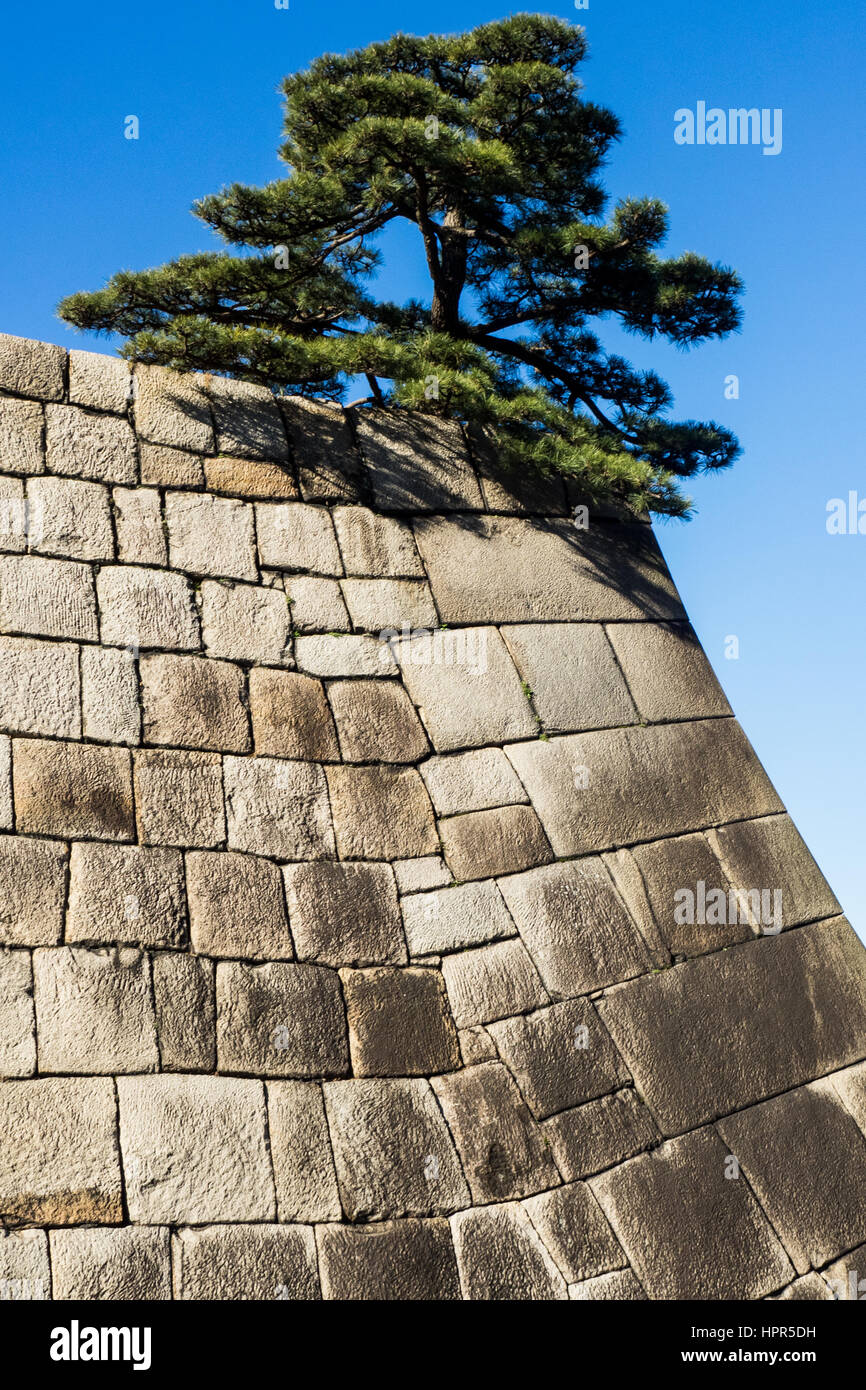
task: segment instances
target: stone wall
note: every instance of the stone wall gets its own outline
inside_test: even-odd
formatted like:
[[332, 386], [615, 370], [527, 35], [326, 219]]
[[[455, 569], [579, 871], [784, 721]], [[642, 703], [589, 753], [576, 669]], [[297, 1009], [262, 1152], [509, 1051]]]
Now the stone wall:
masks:
[[[116, 359], [5, 337], [0, 350], [0, 1298], [824, 1298], [866, 1250], [866, 957], [743, 735], [691, 630], [648, 524], [604, 515], [578, 529], [562, 482], [520, 488], [453, 424], [311, 404], [217, 378], [129, 368]], [[684, 888], [727, 906], [684, 923], [675, 907]], [[730, 890], [760, 890], [747, 906]]]

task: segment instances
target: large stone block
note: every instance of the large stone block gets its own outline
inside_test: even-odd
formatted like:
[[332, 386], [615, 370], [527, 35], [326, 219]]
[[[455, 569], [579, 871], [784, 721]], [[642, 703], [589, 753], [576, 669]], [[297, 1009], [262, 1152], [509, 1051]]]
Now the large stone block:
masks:
[[269, 1081], [267, 1085], [268, 1129], [275, 1179], [279, 1219], [283, 1222], [340, 1221], [342, 1214], [322, 1094], [320, 1086], [308, 1081]]
[[[419, 709], [436, 750], [445, 751], [535, 736], [539, 729], [518, 673], [498, 632], [490, 627], [451, 630], [431, 636], [423, 634], [395, 643], [395, 650], [406, 686]], [[441, 652], [436, 646], [441, 637]]]
[[650, 1299], [711, 1300], [760, 1298], [787, 1283], [794, 1270], [745, 1181], [726, 1178], [726, 1147], [712, 1130], [705, 1130], [677, 1139], [592, 1180], [590, 1184]]
[[695, 719], [731, 714], [730, 707], [698, 639], [688, 623], [618, 623], [608, 627], [607, 632], [642, 719], [653, 722], [671, 719]]
[[448, 1222], [440, 1218], [431, 1220], [406, 1219], [363, 1226], [325, 1225], [318, 1232], [319, 1257], [324, 1298], [333, 1300], [420, 1301], [425, 1302], [459, 1300], [461, 1296], [456, 1262]]
[[221, 961], [217, 967], [217, 1051], [220, 1071], [276, 1077], [315, 1077], [343, 1075], [349, 1071], [345, 1013], [337, 972], [311, 964], [270, 963], [257, 965]]
[[441, 890], [411, 896], [403, 899], [401, 904], [407, 939], [411, 955], [415, 957], [460, 949], [515, 935], [515, 928], [496, 885], [492, 882], [460, 884]]
[[637, 722], [637, 715], [627, 687], [601, 624], [573, 623], [542, 623], [504, 627], [502, 634], [523, 679], [531, 689], [533, 704], [544, 728], [551, 732], [569, 732], [627, 725]]
[[193, 852], [186, 856], [187, 887], [192, 945], [197, 952], [222, 957], [291, 959], [293, 955], [279, 869], [267, 860], [253, 855], [225, 851], [221, 852]]
[[47, 1234], [41, 1230], [24, 1229], [17, 1231], [5, 1230], [0, 1240], [0, 1302], [17, 1301], [48, 1301], [51, 1297], [51, 1278]]
[[250, 759], [227, 757], [224, 761], [224, 771], [229, 847], [292, 861], [328, 858], [334, 855], [334, 839], [325, 776], [320, 766], [304, 762], [293, 762], [261, 757]]
[[89, 566], [78, 562], [31, 556], [3, 555], [0, 559], [0, 627], [3, 631], [77, 640], [98, 640], [97, 614], [92, 572]]
[[553, 864], [501, 879], [499, 885], [513, 919], [545, 986], [553, 998], [564, 998], [588, 992], [650, 970], [653, 964], [643, 939], [624, 906], [602, 861], [594, 856], [579, 860]]
[[414, 708], [403, 686], [395, 681], [377, 680], [336, 681], [329, 687], [328, 696], [336, 722], [342, 756], [346, 762], [383, 762], [410, 763], [424, 757], [429, 751], [427, 739]]
[[711, 838], [733, 884], [741, 889], [759, 888], [763, 891], [781, 891], [782, 924], [787, 927], [841, 913], [840, 905], [789, 817], [782, 815], [741, 822], [720, 828]]
[[203, 389], [204, 381], [200, 375], [176, 373], [160, 366], [136, 365], [134, 373], [134, 408], [136, 429], [142, 439], [155, 443], [200, 452], [213, 452], [215, 443], [208, 400]]
[[351, 576], [363, 576], [416, 578], [425, 576], [410, 526], [396, 517], [383, 516], [363, 506], [336, 507], [333, 514], [336, 531], [347, 574]]
[[207, 379], [207, 389], [214, 416], [218, 453], [250, 458], [288, 461], [288, 441], [274, 394], [265, 386], [210, 374]]
[[296, 633], [316, 632], [339, 633], [348, 632], [351, 626], [339, 582], [335, 579], [293, 575], [285, 579], [291, 611], [292, 625]]
[[844, 919], [835, 919], [787, 934], [755, 940], [619, 986], [597, 1005], [663, 1134], [672, 1135], [858, 1060], [866, 1017], [866, 981], [863, 969], [863, 947]]
[[29, 1077], [36, 1069], [36, 1043], [31, 960], [29, 951], [0, 949], [0, 1078]]
[[44, 839], [29, 839], [21, 834], [0, 836], [0, 942], [7, 945], [51, 945], [60, 941], [62, 934], [67, 852], [64, 844]]
[[175, 1299], [216, 1301], [319, 1300], [320, 1294], [313, 1229], [300, 1226], [266, 1225], [215, 1225], [196, 1229], [183, 1229], [173, 1237]]
[[72, 349], [69, 354], [69, 399], [71, 403], [102, 411], [124, 415], [130, 402], [132, 382], [130, 365], [121, 359], [82, 350]]
[[139, 665], [144, 721], [144, 738], [150, 743], [234, 752], [246, 752], [252, 747], [245, 701], [245, 684], [243, 670], [231, 663], [193, 656], [156, 654], [141, 658]]
[[429, 758], [420, 769], [438, 815], [448, 815], [488, 809], [499, 806], [522, 803], [528, 800], [526, 793], [503, 752], [498, 748], [481, 748], [467, 752]]
[[342, 591], [354, 628], [358, 630], [389, 634], [414, 628], [431, 629], [439, 624], [427, 581], [402, 579], [356, 579], [347, 579], [342, 582]]
[[566, 1283], [538, 1236], [528, 1216], [519, 1203], [508, 1203], [460, 1212], [451, 1221], [464, 1299], [491, 1301], [533, 1301], [566, 1300], [568, 1296]]
[[20, 473], [29, 475], [44, 472], [43, 444], [43, 410], [41, 405], [30, 401], [8, 399], [0, 397], [0, 468], [5, 473]]
[[637, 1155], [660, 1141], [660, 1133], [648, 1110], [633, 1089], [629, 1088], [562, 1112], [544, 1122], [543, 1131], [565, 1181], [572, 1182], [611, 1167]]
[[102, 642], [134, 648], [165, 648], [187, 650], [199, 647], [198, 621], [194, 609], [189, 581], [185, 576], [165, 571], [127, 566], [104, 566], [97, 577]]
[[345, 413], [340, 406], [326, 402], [290, 395], [279, 400], [300, 482], [304, 501], [356, 501], [365, 486], [361, 461], [352, 440]]
[[140, 716], [137, 671], [132, 649], [107, 647], [83, 646], [80, 653], [83, 730], [87, 738], [113, 743], [136, 744], [140, 741]]
[[684, 616], [678, 596], [650, 528], [640, 525], [597, 526], [592, 530], [578, 533], [569, 521], [486, 516], [476, 518], [472, 527], [457, 527], [449, 517], [420, 518], [415, 524], [416, 538], [443, 623], [506, 623], [634, 619], [651, 617], [678, 618]]
[[39, 1046], [39, 1071], [85, 1074], [156, 1071], [159, 1060], [148, 956], [131, 948], [101, 950], [60, 947], [36, 949], [33, 960], [35, 1001]]
[[258, 461], [244, 458], [221, 457], [205, 459], [204, 463], [206, 487], [209, 491], [255, 500], [295, 500], [298, 495], [297, 485], [288, 464]]
[[605, 1274], [626, 1264], [625, 1256], [588, 1186], [582, 1183], [573, 1183], [528, 1199], [523, 1205], [535, 1229], [568, 1283], [572, 1283]]
[[22, 395], [47, 400], [60, 400], [63, 395], [64, 385], [63, 380], [66, 357], [65, 348], [54, 345], [5, 334], [0, 336], [0, 389]]
[[150, 1301], [171, 1299], [170, 1233], [167, 1227], [127, 1227], [116, 1229], [91, 1228], [55, 1230], [50, 1233], [52, 1277], [52, 1295], [55, 1300], [98, 1301]]
[[0, 637], [0, 726], [9, 731], [47, 735], [64, 739], [81, 738], [81, 709], [78, 649], [74, 644], [34, 640], [29, 638]]
[[474, 1203], [483, 1204], [522, 1197], [559, 1185], [560, 1177], [538, 1123], [533, 1118], [508, 1070], [500, 1062], [490, 1061], [466, 1068], [451, 1075], [434, 1078], [432, 1084], [458, 1149]]
[[299, 958], [333, 966], [399, 964], [406, 962], [406, 951], [393, 872], [387, 864], [334, 863], [322, 862], [286, 865], [284, 874], [291, 929]]
[[326, 761], [339, 759], [339, 750], [330, 709], [321, 682], [309, 676], [287, 671], [258, 667], [250, 671], [249, 684], [253, 731], [256, 754], [307, 760]]
[[343, 970], [341, 974], [346, 1003], [352, 1071], [355, 1076], [427, 1076], [448, 1071], [460, 1064], [457, 1035], [439, 971], [431, 968], [395, 967], [387, 966], [363, 970]]
[[119, 1077], [117, 1083], [120, 1112], [120, 1136], [129, 1216], [134, 1224], [203, 1224], [215, 1221], [272, 1221], [275, 1216], [275, 1197], [267, 1147], [264, 1090], [260, 1081], [211, 1076]]
[[202, 487], [205, 482], [203, 460], [198, 455], [179, 449], [140, 441], [141, 481], [143, 485], [171, 487]]
[[428, 1081], [417, 1079], [355, 1079], [324, 1084], [325, 1100], [343, 1206], [349, 1220], [366, 1222], [402, 1215], [420, 1216], [450, 1212], [467, 1205], [471, 1201], [454, 1146]]
[[422, 779], [414, 769], [399, 769], [380, 766], [329, 766], [326, 770], [338, 850], [341, 857], [378, 860], [402, 858], [432, 853], [440, 848], [432, 810]]
[[82, 561], [114, 559], [114, 540], [108, 490], [98, 483], [44, 476], [28, 480], [27, 490], [30, 549]]
[[440, 821], [439, 829], [447, 863], [458, 880], [464, 880], [498, 876], [549, 862], [554, 857], [539, 820], [532, 806], [514, 805], [497, 809], [470, 813]]
[[299, 669], [320, 677], [378, 676], [396, 674], [396, 663], [390, 648], [386, 643], [364, 634], [330, 634], [310, 637], [298, 637], [295, 644], [296, 659]]
[[194, 574], [254, 581], [258, 576], [255, 555], [253, 506], [235, 499], [188, 492], [168, 492], [165, 499], [165, 513], [171, 565]]
[[84, 842], [72, 845], [70, 860], [70, 886], [65, 938], [67, 942], [136, 942], [146, 946], [182, 946], [186, 936], [183, 862], [180, 853], [174, 850]]
[[631, 1269], [615, 1271], [569, 1286], [569, 1298], [578, 1301], [646, 1301], [646, 1295]]
[[[729, 881], [705, 834], [691, 834], [634, 847], [630, 852], [639, 873], [640, 881], [652, 919], [669, 950], [676, 956], [695, 956], [749, 939], [753, 934], [748, 920], [742, 921], [738, 910], [732, 917], [728, 910]], [[724, 893], [724, 908], [712, 907], [707, 911], [707, 895]], [[711, 904], [723, 901], [716, 896], [709, 899]]]
[[290, 638], [290, 610], [283, 589], [244, 585], [228, 585], [205, 579], [201, 586], [201, 616], [203, 640], [209, 656], [243, 661], [282, 664], [286, 659]]
[[113, 1082], [108, 1078], [82, 1077], [59, 1077], [6, 1082], [0, 1088], [0, 1130], [5, 1138], [0, 1150], [0, 1215], [9, 1222], [62, 1226], [92, 1223], [113, 1224], [123, 1220], [122, 1184], [117, 1141], [116, 1105]]
[[799, 1274], [820, 1267], [866, 1240], [866, 1142], [856, 1122], [840, 1102], [831, 1084], [826, 1081], [803, 1087], [722, 1120], [717, 1126], [726, 1144], [739, 1163], [742, 1174], [757, 1197]]
[[167, 546], [163, 525], [162, 507], [160, 494], [156, 488], [118, 488], [113, 489], [112, 497], [117, 538], [118, 557], [123, 563], [164, 565], [168, 563]]
[[140, 751], [135, 758], [135, 798], [139, 838], [143, 844], [209, 848], [224, 841], [226, 835], [221, 758], [216, 754], [155, 749]]
[[550, 1001], [530, 957], [521, 941], [514, 939], [478, 947], [446, 957], [443, 963], [443, 973], [454, 1018], [461, 1028], [489, 1022], [540, 1007]]
[[[0, 551], [18, 553], [26, 551], [28, 543], [27, 508], [24, 490], [24, 485], [21, 479], [0, 474]], [[0, 468], [3, 463], [3, 452], [2, 435], [0, 435]], [[2, 417], [0, 417], [0, 427], [2, 427]]]
[[7, 736], [0, 735], [0, 830], [13, 829], [15, 823], [12, 788], [12, 740]]
[[318, 575], [337, 576], [342, 574], [343, 568], [330, 514], [327, 508], [299, 503], [259, 503], [256, 507], [256, 519], [259, 553], [262, 565], [276, 569], [307, 571]]
[[597, 732], [511, 746], [505, 750], [531, 797], [557, 856], [569, 856], [692, 831], [747, 816], [766, 814], [782, 809], [778, 797], [738, 724], [726, 718]]
[[415, 893], [448, 885], [452, 882], [452, 877], [439, 855], [432, 855], [395, 861], [393, 867], [398, 890], [402, 894]]
[[416, 413], [409, 415], [377, 410], [366, 410], [356, 414], [357, 438], [371, 477], [375, 503], [382, 511], [483, 510], [483, 499], [472, 468], [459, 424]]
[[181, 1072], [199, 1071], [214, 1072], [216, 1067], [214, 964], [194, 955], [171, 952], [157, 954], [152, 957], [153, 983], [161, 1070]]
[[122, 841], [133, 838], [132, 790], [129, 752], [124, 749], [64, 742], [19, 738], [14, 743], [13, 778], [17, 829], [23, 832], [63, 837], [89, 837]]
[[47, 466], [52, 473], [117, 484], [128, 484], [137, 482], [138, 468], [134, 434], [128, 422], [115, 416], [89, 414], [73, 405], [48, 405], [46, 409], [46, 432]]
[[617, 1089], [629, 1078], [627, 1070], [591, 1002], [576, 1000], [559, 1003], [531, 1014], [488, 1024], [488, 1029], [500, 1055], [515, 1077], [526, 1100], [536, 1115], [541, 1119]]

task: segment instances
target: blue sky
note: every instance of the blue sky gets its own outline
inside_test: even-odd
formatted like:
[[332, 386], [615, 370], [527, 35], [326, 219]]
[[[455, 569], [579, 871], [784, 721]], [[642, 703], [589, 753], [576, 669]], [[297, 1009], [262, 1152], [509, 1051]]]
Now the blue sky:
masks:
[[[564, 0], [549, 12], [585, 24], [590, 44], [586, 94], [617, 112], [626, 131], [607, 172], [611, 195], [654, 195], [671, 210], [670, 253], [691, 249], [737, 267], [747, 283], [743, 334], [688, 354], [608, 336], [605, 340], [668, 378], [676, 396], [676, 417], [715, 418], [738, 431], [746, 453], [731, 472], [696, 484], [697, 518], [658, 527], [659, 537], [695, 626], [747, 733], [855, 926], [866, 933], [865, 697], [866, 693], [866, 535], [827, 535], [826, 502], [866, 490], [861, 412], [866, 355], [863, 241], [866, 194], [861, 92], [865, 53], [861, 4], [838, 0], [830, 7], [752, 0], [696, 5], [694, 0], [593, 0], [580, 12]], [[231, 181], [259, 183], [281, 175], [279, 79], [325, 50], [341, 51], [403, 31], [459, 30], [507, 14], [502, 4], [369, 0], [365, 5], [291, 0], [287, 11], [266, 0], [152, 0], [141, 4], [43, 2], [6, 10], [0, 68], [3, 141], [0, 147], [0, 331], [85, 346], [53, 312], [63, 294], [97, 287], [119, 267], [141, 268], [212, 244], [188, 210], [193, 199]], [[674, 141], [674, 111], [697, 103], [783, 109], [783, 148], [775, 158], [752, 146], [679, 146]], [[402, 237], [380, 288], [392, 298], [417, 291], [419, 260]], [[731, 373], [740, 377], [740, 399], [725, 400], [723, 383]], [[124, 117], [139, 117], [140, 140], [123, 139]], [[739, 638], [739, 659], [725, 659], [725, 641]]]

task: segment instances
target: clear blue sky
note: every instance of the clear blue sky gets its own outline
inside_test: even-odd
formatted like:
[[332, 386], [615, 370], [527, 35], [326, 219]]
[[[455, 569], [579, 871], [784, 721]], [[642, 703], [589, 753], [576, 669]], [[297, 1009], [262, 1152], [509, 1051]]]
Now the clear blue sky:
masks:
[[[837, 0], [830, 6], [763, 0], [594, 0], [581, 12], [563, 0], [550, 11], [585, 24], [590, 42], [587, 94], [619, 114], [626, 132], [607, 173], [612, 195], [659, 195], [671, 207], [671, 254], [689, 248], [736, 266], [747, 282], [743, 334], [687, 355], [628, 342], [632, 360], [657, 366], [675, 390], [677, 417], [716, 418], [738, 431], [746, 451], [734, 470], [693, 488], [701, 512], [691, 523], [660, 526], [659, 537], [691, 616], [741, 722], [856, 927], [866, 934], [866, 731], [866, 536], [829, 536], [825, 527], [827, 499], [866, 492], [861, 403], [866, 372], [863, 227], [866, 220], [862, 86], [866, 55], [860, 2]], [[507, 13], [499, 3], [293, 0], [285, 11], [269, 0], [146, 0], [140, 4], [43, 2], [7, 8], [0, 66], [3, 141], [0, 150], [0, 331], [82, 345], [53, 315], [60, 296], [98, 287], [115, 269], [144, 267], [210, 245], [206, 231], [187, 212], [192, 200], [232, 180], [261, 183], [280, 175], [278, 79], [326, 50], [344, 51], [403, 29], [422, 33], [463, 29]], [[673, 141], [674, 111], [704, 101], [710, 106], [783, 108], [783, 150], [776, 158], [755, 147], [678, 146]], [[403, 240], [382, 288], [396, 298], [416, 290], [418, 261]], [[740, 400], [724, 400], [724, 378], [740, 377]], [[123, 139], [124, 117], [140, 119], [140, 140]], [[725, 637], [739, 637], [739, 660], [724, 659]]]

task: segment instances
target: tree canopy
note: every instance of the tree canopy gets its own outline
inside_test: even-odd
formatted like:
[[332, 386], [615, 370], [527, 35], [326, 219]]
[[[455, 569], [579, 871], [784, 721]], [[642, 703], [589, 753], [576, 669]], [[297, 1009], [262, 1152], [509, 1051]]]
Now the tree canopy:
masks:
[[[231, 249], [186, 255], [156, 269], [118, 272], [101, 291], [72, 294], [58, 308], [65, 321], [127, 338], [122, 354], [138, 361], [225, 374], [284, 391], [344, 401], [358, 376], [368, 382], [363, 403], [442, 414], [493, 434], [504, 460], [520, 468], [571, 473], [590, 498], [617, 498], [658, 513], [685, 514], [690, 506], [679, 480], [729, 465], [740, 451], [734, 435], [716, 422], [672, 421], [670, 389], [658, 375], [605, 350], [597, 334], [600, 322], [611, 318], [640, 339], [662, 338], [682, 348], [727, 335], [739, 326], [741, 281], [734, 271], [691, 252], [665, 259], [658, 252], [668, 233], [667, 208], [655, 198], [624, 199], [609, 212], [599, 174], [621, 127], [612, 112], [583, 98], [577, 71], [587, 52], [583, 30], [550, 16], [522, 14], [455, 36], [397, 36], [347, 55], [325, 55], [283, 81], [285, 177], [261, 188], [237, 183], [196, 203], [193, 210]], [[417, 228], [430, 282], [428, 297], [401, 304], [376, 299], [373, 286], [388, 249], [387, 228], [402, 219]]]

